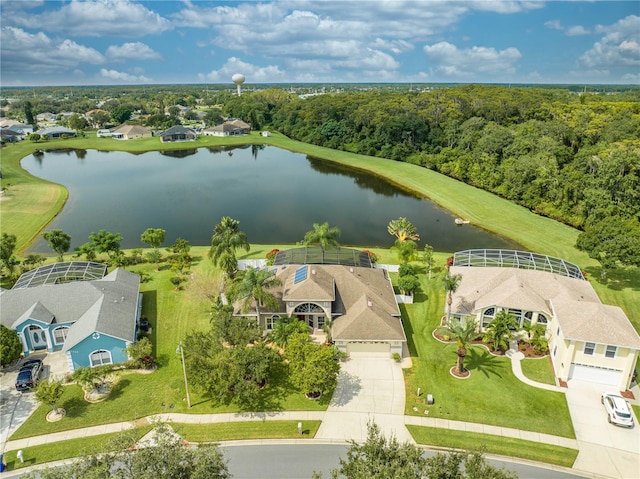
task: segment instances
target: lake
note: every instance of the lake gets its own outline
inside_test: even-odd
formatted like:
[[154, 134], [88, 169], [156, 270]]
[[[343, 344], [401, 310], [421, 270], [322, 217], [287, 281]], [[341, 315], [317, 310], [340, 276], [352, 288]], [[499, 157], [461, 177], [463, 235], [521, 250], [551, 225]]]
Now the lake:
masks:
[[[274, 147], [250, 146], [225, 149], [207, 148], [137, 154], [91, 150], [54, 150], [28, 156], [22, 160], [22, 166], [33, 175], [65, 185], [69, 191], [68, 203], [47, 229], [61, 229], [72, 236], [72, 249], [88, 241], [89, 234], [103, 229], [123, 235], [122, 248], [144, 247], [139, 235], [147, 228], [161, 228], [167, 231], [165, 245], [172, 244], [178, 237], [188, 240], [191, 245], [209, 245], [214, 225], [225, 215], [238, 219], [250, 242], [262, 244], [296, 244], [315, 223], [328, 222], [342, 230], [339, 240], [342, 245], [390, 247], [396, 239], [387, 232], [388, 222], [401, 216], [407, 217], [416, 227], [421, 237], [420, 247], [427, 243], [439, 251], [454, 251], [472, 248], [497, 248], [520, 249], [516, 243], [472, 225], [456, 225], [452, 214], [427, 199], [420, 198], [370, 174]], [[47, 243], [40, 237], [29, 252], [50, 253]]]

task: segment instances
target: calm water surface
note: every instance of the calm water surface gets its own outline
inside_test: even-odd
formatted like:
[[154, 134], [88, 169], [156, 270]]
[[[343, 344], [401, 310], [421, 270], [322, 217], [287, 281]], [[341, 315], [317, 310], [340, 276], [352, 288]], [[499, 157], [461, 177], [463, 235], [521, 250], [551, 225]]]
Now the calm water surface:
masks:
[[[52, 151], [26, 157], [22, 162], [24, 168], [36, 176], [65, 185], [69, 191], [69, 199], [63, 210], [47, 229], [60, 228], [72, 236], [72, 249], [88, 241], [89, 234], [104, 229], [122, 234], [122, 248], [143, 247], [139, 237], [147, 227], [160, 228], [167, 230], [165, 245], [172, 244], [179, 236], [194, 245], [209, 245], [213, 228], [224, 214], [238, 219], [250, 242], [265, 244], [295, 244], [316, 223], [328, 222], [341, 229], [340, 244], [389, 247], [395, 239], [386, 232], [389, 220], [404, 216], [415, 224], [421, 237], [420, 247], [426, 242], [441, 251], [453, 251], [470, 248], [519, 248], [516, 243], [471, 225], [455, 226], [453, 215], [430, 201], [416, 197], [374, 176], [273, 147], [248, 146], [224, 151], [206, 148], [168, 152], [150, 152], [139, 154], [90, 150], [68, 151]], [[32, 252], [50, 252], [46, 242], [40, 238], [31, 248]]]

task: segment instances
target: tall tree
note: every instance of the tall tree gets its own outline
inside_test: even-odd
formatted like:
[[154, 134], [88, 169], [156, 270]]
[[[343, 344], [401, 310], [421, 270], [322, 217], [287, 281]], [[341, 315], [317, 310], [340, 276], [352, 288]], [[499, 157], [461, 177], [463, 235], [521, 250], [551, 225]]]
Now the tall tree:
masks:
[[334, 390], [337, 384], [337, 376], [341, 367], [335, 359], [335, 350], [330, 347], [311, 342], [307, 332], [294, 335], [290, 338], [286, 352], [290, 366], [292, 383], [309, 397], [318, 397], [323, 394], [329, 394]]
[[412, 240], [406, 240], [402, 241], [398, 239], [396, 240], [392, 249], [395, 249], [399, 260], [403, 263], [407, 263], [416, 259], [417, 257], [417, 243]]
[[218, 224], [214, 228], [214, 232], [211, 241], [211, 246], [209, 252], [209, 256], [212, 260], [214, 265], [221, 267], [228, 277], [233, 277], [237, 270], [236, 249], [243, 249], [249, 252], [250, 246], [245, 233], [239, 229], [240, 222], [228, 216], [223, 216]]
[[328, 222], [320, 224], [316, 223], [313, 224], [313, 229], [305, 233], [302, 244], [309, 246], [312, 245], [320, 245], [322, 249], [326, 249], [329, 246], [339, 246], [337, 239], [341, 235], [341, 230], [337, 227], [330, 227]]
[[98, 233], [92, 232], [89, 236], [90, 241], [94, 245], [96, 253], [106, 253], [110, 259], [116, 258], [121, 251], [120, 248], [120, 243], [123, 238], [119, 233], [114, 233], [101, 229]]
[[109, 441], [101, 448], [86, 455], [70, 464], [29, 472], [23, 475], [23, 479], [105, 479], [112, 478], [133, 479], [231, 479], [227, 463], [221, 451], [214, 445], [208, 444], [193, 448], [184, 446], [180, 438], [165, 423], [157, 423], [152, 432], [153, 440], [146, 443], [144, 447], [136, 447], [138, 440], [134, 430], [125, 431]]
[[56, 414], [59, 412], [58, 407], [64, 391], [61, 381], [50, 380], [38, 382], [35, 393], [36, 399], [41, 402], [50, 406]]
[[408, 240], [419, 241], [419, 236], [416, 228], [406, 217], [400, 217], [397, 219], [389, 221], [388, 227], [387, 227], [389, 234], [396, 236], [397, 239], [402, 242]]
[[578, 235], [576, 245], [579, 249], [587, 252], [591, 258], [597, 259], [601, 263], [605, 277], [607, 270], [616, 268], [619, 264], [629, 266], [640, 266], [640, 221], [636, 218], [625, 219], [618, 216], [610, 216], [588, 225], [583, 232]]
[[17, 261], [14, 256], [14, 253], [16, 246], [17, 239], [15, 235], [3, 232], [0, 238], [0, 260], [2, 264], [2, 267], [6, 269], [11, 276], [13, 274]]
[[457, 290], [462, 279], [462, 276], [459, 274], [451, 275], [448, 271], [443, 278], [443, 287], [447, 295], [447, 321], [451, 320], [450, 319], [452, 300], [453, 295]]
[[147, 228], [141, 235], [141, 241], [151, 246], [152, 248], [157, 249], [164, 241], [166, 233], [166, 230], [159, 228]]
[[249, 267], [240, 278], [230, 287], [230, 297], [241, 302], [242, 311], [246, 313], [253, 302], [258, 320], [260, 316], [260, 307], [264, 306], [273, 311], [277, 310], [278, 306], [278, 300], [270, 290], [282, 284], [282, 281], [276, 277], [275, 273], [268, 269], [258, 269]]
[[32, 105], [30, 101], [26, 100], [24, 103], [24, 112], [27, 125], [32, 125], [34, 128], [35, 131], [36, 127], [35, 118], [33, 114], [33, 109]]
[[426, 243], [424, 247], [423, 259], [428, 274], [428, 278], [431, 279], [432, 277], [432, 271], [434, 263], [434, 257], [433, 255], [434, 251], [432, 246]]
[[0, 324], [0, 362], [2, 366], [8, 365], [20, 357], [22, 353], [22, 345], [16, 331]]
[[309, 329], [306, 323], [293, 316], [280, 317], [275, 322], [273, 328], [268, 334], [267, 339], [281, 348], [286, 348], [290, 338], [299, 333], [308, 335]]
[[64, 259], [64, 254], [69, 251], [71, 242], [71, 236], [67, 233], [60, 229], [54, 229], [43, 233], [43, 238], [49, 243], [49, 247], [56, 253], [58, 254], [58, 261], [62, 262]]
[[457, 347], [456, 353], [458, 357], [457, 364], [457, 370], [459, 374], [463, 374], [465, 372], [464, 363], [464, 359], [466, 356], [467, 350], [470, 344], [478, 335], [475, 321], [471, 320], [465, 320], [459, 321], [453, 320], [449, 320], [443, 328], [442, 326], [442, 331], [456, 341]]

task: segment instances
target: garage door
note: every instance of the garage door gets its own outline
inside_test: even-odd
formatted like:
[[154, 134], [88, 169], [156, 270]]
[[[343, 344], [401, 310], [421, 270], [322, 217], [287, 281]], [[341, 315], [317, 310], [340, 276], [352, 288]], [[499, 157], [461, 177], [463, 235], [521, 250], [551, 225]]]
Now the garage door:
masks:
[[600, 368], [586, 365], [572, 364], [569, 376], [569, 379], [572, 379], [597, 383], [605, 385], [616, 386], [616, 387], [620, 384], [622, 377], [622, 371]]
[[347, 346], [347, 351], [349, 354], [354, 353], [383, 353], [390, 354], [390, 344], [386, 342], [350, 342]]

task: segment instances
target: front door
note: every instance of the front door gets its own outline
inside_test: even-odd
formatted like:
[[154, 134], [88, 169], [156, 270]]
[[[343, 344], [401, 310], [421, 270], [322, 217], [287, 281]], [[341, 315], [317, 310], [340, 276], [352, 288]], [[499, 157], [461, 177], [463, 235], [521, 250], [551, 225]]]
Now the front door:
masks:
[[34, 325], [30, 325], [28, 332], [29, 338], [31, 342], [32, 347], [34, 350], [47, 349], [46, 333], [43, 329]]

